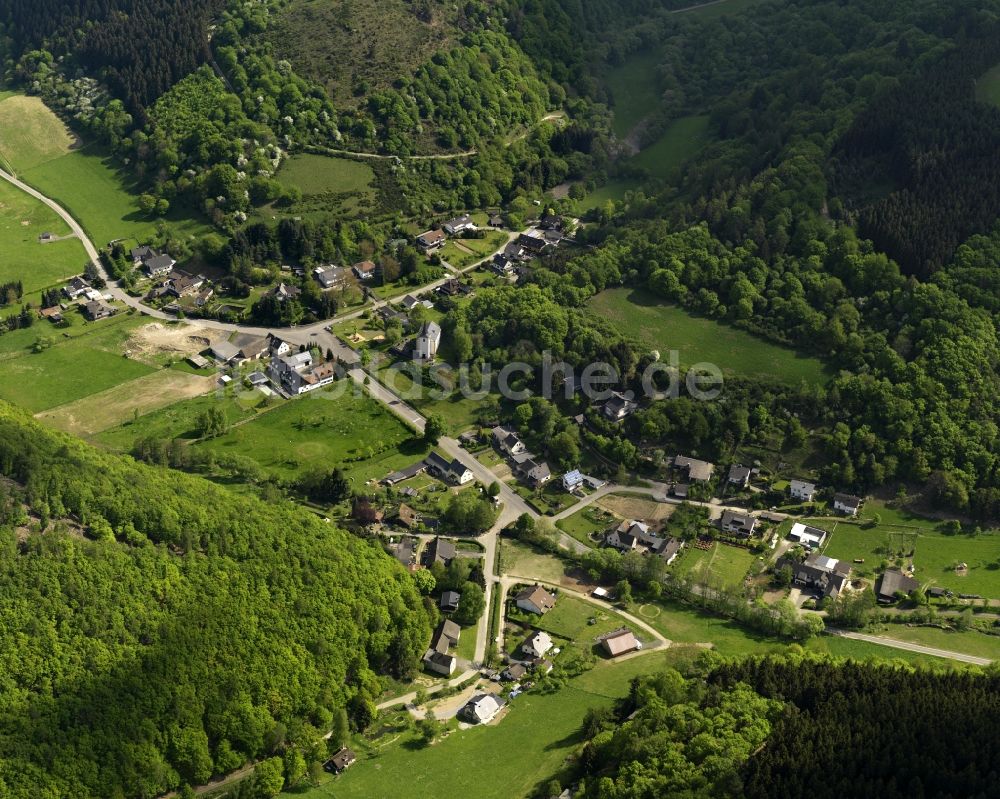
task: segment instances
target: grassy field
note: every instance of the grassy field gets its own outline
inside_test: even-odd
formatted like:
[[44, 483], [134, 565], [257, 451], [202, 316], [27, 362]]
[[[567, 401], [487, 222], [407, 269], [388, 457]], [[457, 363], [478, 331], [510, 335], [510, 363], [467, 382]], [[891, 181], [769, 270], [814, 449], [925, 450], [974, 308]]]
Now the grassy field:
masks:
[[195, 425], [198, 416], [210, 407], [221, 404], [230, 425], [252, 418], [257, 412], [257, 406], [264, 400], [261, 394], [252, 395], [247, 401], [234, 397], [226, 397], [221, 400], [216, 393], [206, 395], [180, 401], [142, 415], [136, 420], [105, 429], [92, 437], [94, 442], [111, 449], [123, 452], [129, 452], [137, 439], [148, 437], [167, 439], [193, 439], [198, 437]]
[[[196, 397], [213, 391], [218, 385], [216, 375], [196, 375], [173, 369], [163, 369], [39, 414], [39, 419], [49, 425], [81, 437], [86, 437], [124, 424], [153, 411], [175, 403], [181, 397]], [[129, 426], [141, 429], [141, 423]]]
[[658, 106], [660, 100], [657, 85], [656, 70], [664, 56], [657, 50], [647, 50], [632, 56], [622, 64], [609, 71], [604, 79], [613, 99], [612, 105], [614, 112], [613, 132], [620, 138], [624, 137], [648, 114]]
[[52, 286], [69, 277], [82, 272], [87, 259], [82, 243], [74, 238], [40, 244], [38, 237], [46, 231], [61, 236], [70, 234], [69, 228], [51, 209], [5, 181], [0, 182], [0, 283], [21, 279], [27, 300], [37, 304], [39, 299], [35, 292]]
[[566, 562], [554, 556], [543, 553], [525, 544], [505, 538], [500, 541], [501, 573], [509, 575], [530, 577], [557, 584], [564, 580], [565, 572], [564, 566]]
[[10, 94], [0, 101], [0, 166], [5, 163], [18, 170], [28, 169], [67, 154], [76, 143], [76, 139], [63, 122], [45, 106], [41, 98]]
[[[79, 334], [64, 339], [50, 328], [38, 325], [21, 333], [34, 334], [26, 340], [16, 337], [23, 347], [17, 350], [7, 349], [12, 342], [3, 341], [5, 357], [0, 361], [0, 398], [13, 402], [35, 413], [63, 405], [153, 372], [154, 368], [144, 363], [123, 357], [124, 344], [131, 329], [143, 323], [141, 319], [122, 314], [115, 318], [83, 325]], [[31, 343], [44, 336], [51, 337], [52, 345], [38, 354], [30, 350]]]
[[680, 118], [673, 122], [658, 140], [645, 148], [633, 158], [634, 163], [646, 169], [655, 177], [666, 177], [697, 153], [709, 139], [708, 125], [710, 117], [701, 115]]
[[724, 585], [741, 586], [755, 558], [748, 550], [715, 542], [710, 550], [701, 550], [689, 545], [684, 548], [672, 566], [675, 574], [687, 576], [700, 582], [711, 583], [720, 582]]
[[336, 398], [322, 390], [293, 401], [288, 401], [217, 438], [196, 444], [221, 453], [235, 453], [253, 458], [267, 472], [283, 478], [297, 477], [315, 468], [342, 467], [357, 489], [370, 480], [376, 480], [421, 458], [426, 454], [426, 445], [413, 440], [413, 435], [398, 418], [366, 395], [357, 395], [351, 387]]
[[933, 627], [910, 627], [898, 624], [888, 624], [878, 631], [879, 635], [902, 641], [993, 659], [1000, 660], [1000, 636], [990, 635], [973, 630], [963, 632]]
[[[558, 597], [556, 606], [541, 617], [521, 612], [512, 616], [518, 620], [525, 620], [532, 627], [546, 631], [555, 636], [582, 645], [585, 649], [595, 644], [597, 636], [630, 625], [626, 620], [616, 613], [599, 607], [589, 602], [564, 593]], [[508, 644], [508, 652], [520, 641], [510, 640]], [[635, 630], [641, 640], [643, 630]]]
[[815, 358], [800, 356], [790, 349], [770, 343], [739, 329], [708, 319], [695, 316], [642, 290], [620, 288], [603, 291], [590, 301], [590, 310], [616, 325], [622, 332], [659, 351], [664, 359], [668, 350], [678, 349], [682, 366], [689, 366], [699, 362], [715, 363], [725, 373], [797, 384], [802, 380], [812, 384], [825, 382], [826, 377], [822, 363]]
[[577, 206], [578, 212], [582, 214], [605, 205], [609, 200], [619, 202], [624, 199], [626, 192], [638, 189], [640, 185], [640, 181], [630, 178], [628, 179], [614, 180], [598, 188], [586, 195], [583, 199], [578, 201]]
[[[840, 523], [829, 538], [823, 553], [835, 558], [851, 561], [857, 558], [865, 558], [865, 564], [854, 566], [860, 573], [873, 574], [885, 560], [891, 565], [907, 565], [912, 561], [915, 567], [915, 577], [922, 583], [948, 588], [957, 593], [970, 593], [1000, 599], [1000, 535], [994, 533], [975, 536], [964, 534], [949, 536], [933, 532], [902, 529], [882, 525], [873, 529], [864, 529], [859, 526]], [[968, 568], [963, 574], [956, 573], [955, 566], [964, 562]]]
[[490, 231], [484, 239], [450, 239], [440, 251], [440, 257], [458, 269], [462, 269], [482, 260], [503, 247], [507, 240], [507, 234], [501, 231]]
[[298, 188], [302, 194], [302, 199], [288, 207], [266, 206], [259, 211], [258, 215], [265, 218], [273, 216], [304, 216], [331, 213], [356, 214], [370, 206], [374, 202], [376, 194], [372, 184], [376, 175], [369, 164], [351, 159], [312, 154], [297, 154], [288, 159], [277, 173], [277, 179], [284, 186]]
[[976, 96], [978, 100], [995, 106], [1000, 107], [1000, 64], [992, 68], [979, 78], [976, 84]]
[[379, 371], [379, 379], [423, 415], [435, 413], [442, 417], [449, 432], [454, 435], [458, 434], [476, 426], [476, 417], [480, 404], [480, 400], [464, 397], [460, 394], [453, 394], [444, 399], [437, 399], [429, 396], [439, 390], [439, 386], [432, 382], [423, 386], [415, 386], [412, 377], [406, 372], [388, 365]]

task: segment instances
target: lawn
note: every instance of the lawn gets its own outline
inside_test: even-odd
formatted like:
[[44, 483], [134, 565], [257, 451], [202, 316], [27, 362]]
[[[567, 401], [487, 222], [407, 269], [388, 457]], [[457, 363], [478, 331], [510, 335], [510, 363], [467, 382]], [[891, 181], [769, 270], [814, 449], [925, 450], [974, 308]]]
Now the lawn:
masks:
[[46, 231], [61, 236], [70, 234], [69, 228], [51, 209], [5, 181], [0, 182], [0, 284], [17, 280], [22, 282], [26, 301], [36, 304], [40, 301], [36, 293], [83, 271], [87, 258], [82, 244], [76, 237], [41, 244], [38, 237]]
[[709, 117], [705, 115], [682, 117], [674, 121], [657, 141], [644, 148], [640, 153], [633, 158], [633, 163], [646, 169], [655, 177], [663, 178], [667, 176], [689, 159], [696, 155], [709, 139]]
[[990, 635], [973, 630], [962, 632], [932, 627], [910, 627], [899, 624], [887, 624], [877, 634], [899, 640], [977, 656], [1000, 660], [1000, 636]]
[[802, 356], [790, 349], [768, 342], [749, 333], [707, 318], [695, 316], [640, 289], [617, 288], [607, 290], [595, 296], [590, 303], [591, 311], [614, 324], [623, 333], [660, 352], [665, 362], [670, 350], [678, 350], [681, 366], [689, 366], [701, 362], [715, 363], [725, 373], [794, 384], [826, 382], [826, 374], [822, 364], [817, 358]]
[[397, 417], [365, 394], [358, 393], [346, 380], [333, 384], [334, 392], [320, 390], [283, 404], [217, 438], [196, 444], [220, 454], [238, 454], [252, 458], [268, 473], [285, 479], [297, 477], [315, 468], [330, 469], [340, 465], [358, 490], [370, 480], [379, 480], [391, 472], [413, 463], [426, 455], [426, 445], [413, 439], [413, 434]]
[[10, 93], [0, 101], [0, 164], [7, 164], [16, 170], [28, 169], [67, 154], [75, 144], [75, 137], [63, 122], [45, 106], [41, 98]]
[[379, 380], [419, 412], [424, 415], [437, 414], [442, 417], [449, 433], [455, 435], [477, 426], [477, 417], [480, 406], [480, 400], [465, 397], [460, 393], [452, 393], [444, 398], [439, 398], [443, 392], [439, 385], [431, 381], [422, 385], [416, 384], [410, 374], [389, 364], [378, 372]]
[[626, 192], [638, 189], [642, 183], [635, 179], [628, 178], [626, 179], [614, 180], [596, 189], [577, 202], [576, 206], [579, 213], [583, 214], [594, 209], [601, 208], [609, 201], [620, 202], [624, 200]]
[[440, 258], [458, 269], [463, 269], [486, 258], [503, 247], [507, 240], [507, 234], [501, 231], [490, 231], [484, 239], [450, 239], [439, 252]]
[[1000, 107], [1000, 65], [996, 65], [979, 78], [976, 84], [975, 94], [977, 99], [981, 101], [995, 106]]
[[728, 586], [741, 586], [756, 556], [742, 548], [715, 542], [710, 550], [700, 550], [689, 544], [682, 550], [672, 567], [676, 575], [683, 575], [703, 583], [720, 584]]
[[[956, 593], [971, 593], [993, 598], [1000, 598], [1000, 534], [990, 533], [979, 536], [964, 534], [950, 536], [932, 532], [898, 529], [885, 525], [870, 529], [840, 523], [828, 540], [823, 552], [828, 556], [849, 561], [859, 558], [865, 558], [865, 564], [854, 567], [861, 573], [872, 575], [885, 560], [891, 565], [907, 566], [911, 561], [915, 567], [915, 577], [922, 583], [948, 588]], [[955, 565], [965, 563], [968, 567], [964, 576], [955, 572]]]
[[[596, 637], [630, 624], [618, 614], [581, 599], [563, 593], [558, 598], [555, 607], [540, 617], [533, 614], [521, 612], [512, 613], [509, 617], [568, 641], [587, 644], [595, 644]], [[508, 644], [508, 651], [520, 641], [510, 640]], [[643, 630], [635, 630], [639, 638], [643, 637]]]
[[350, 159], [314, 154], [297, 154], [286, 160], [278, 172], [276, 177], [283, 186], [301, 190], [302, 198], [289, 207], [267, 206], [260, 209], [259, 215], [264, 218], [275, 216], [304, 216], [330, 213], [355, 214], [374, 203], [376, 194], [373, 184], [375, 174], [370, 164]]
[[656, 71], [663, 58], [662, 53], [657, 50], [647, 50], [631, 56], [622, 64], [609, 71], [605, 78], [605, 82], [611, 94], [614, 113], [613, 132], [620, 138], [625, 137], [641, 120], [658, 106], [660, 101]]
[[38, 354], [26, 349], [14, 352], [5, 348], [7, 357], [0, 361], [0, 399], [8, 400], [35, 413], [68, 403], [151, 373], [155, 370], [146, 364], [123, 356], [125, 342], [131, 329], [143, 323], [142, 319], [122, 314], [118, 317], [85, 325], [81, 335], [62, 338], [52, 329], [38, 325], [22, 333], [32, 333], [31, 338], [24, 342], [26, 346], [45, 335], [51, 339], [53, 345]]
[[556, 527], [582, 543], [592, 547], [598, 546], [590, 534], [601, 534], [614, 523], [614, 516], [591, 505], [584, 508], [567, 517], [556, 522]]

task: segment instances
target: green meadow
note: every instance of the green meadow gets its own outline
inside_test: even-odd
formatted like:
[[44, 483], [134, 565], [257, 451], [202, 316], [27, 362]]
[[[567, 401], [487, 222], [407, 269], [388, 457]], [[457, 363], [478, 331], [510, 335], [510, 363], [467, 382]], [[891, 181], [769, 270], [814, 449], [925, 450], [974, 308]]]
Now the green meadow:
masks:
[[682, 550], [672, 567], [675, 573], [708, 584], [719, 584], [736, 587], [741, 586], [755, 558], [748, 550], [715, 542], [710, 550], [701, 550], [689, 545]]
[[979, 78], [976, 84], [976, 98], [981, 101], [995, 106], [1000, 107], [1000, 65], [996, 65]]
[[620, 138], [624, 137], [648, 114], [658, 106], [660, 100], [657, 85], [656, 70], [662, 59], [662, 54], [656, 50], [648, 50], [634, 55], [622, 64], [609, 71], [605, 78], [605, 83], [613, 99], [612, 106], [614, 111], [613, 132]]
[[794, 384], [804, 381], [808, 383], [823, 383], [827, 379], [822, 363], [817, 359], [799, 355], [792, 350], [766, 341], [742, 330], [710, 319], [695, 316], [640, 289], [617, 288], [604, 291], [593, 298], [589, 306], [592, 312], [613, 323], [621, 332], [658, 351], [665, 359], [667, 350], [679, 350], [681, 366], [690, 366], [699, 362], [715, 363], [726, 374], [765, 379]]
[[76, 237], [44, 243], [39, 242], [39, 235], [47, 232], [59, 236], [70, 235], [70, 229], [51, 209], [5, 181], [0, 181], [0, 284], [18, 279], [22, 282], [26, 300], [38, 305], [37, 291], [57, 284], [67, 278], [82, 272], [88, 258], [82, 244]]
[[423, 442], [414, 440], [413, 433], [394, 415], [368, 396], [357, 394], [353, 383], [347, 385], [346, 380], [333, 384], [336, 394], [323, 389], [282, 404], [216, 438], [200, 442], [194, 446], [210, 449], [220, 454], [238, 454], [256, 460], [266, 472], [282, 478], [295, 478], [316, 468], [331, 469], [339, 465], [352, 481], [354, 488], [360, 490], [367, 481], [376, 480], [425, 456], [428, 449]]
[[655, 177], [662, 178], [668, 176], [685, 162], [697, 154], [710, 138], [708, 130], [709, 119], [707, 115], [686, 116], [674, 121], [657, 141], [647, 146], [632, 159], [632, 163], [642, 167]]

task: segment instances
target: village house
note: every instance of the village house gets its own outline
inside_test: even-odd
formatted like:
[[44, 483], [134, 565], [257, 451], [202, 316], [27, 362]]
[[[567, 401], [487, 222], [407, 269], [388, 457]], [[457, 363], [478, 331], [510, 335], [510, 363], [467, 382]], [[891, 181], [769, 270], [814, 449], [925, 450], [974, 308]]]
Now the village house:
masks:
[[205, 282], [205, 277], [198, 275], [197, 276], [184, 273], [173, 273], [164, 285], [165, 293], [172, 295], [179, 299], [197, 293], [201, 288]]
[[742, 513], [730, 510], [725, 510], [722, 515], [720, 521], [720, 527], [722, 531], [730, 534], [745, 538], [749, 538], [753, 535], [756, 525], [756, 520], [750, 513]]
[[439, 623], [432, 636], [431, 643], [423, 658], [424, 665], [429, 670], [447, 676], [453, 674], [457, 666], [457, 659], [449, 653], [449, 649], [457, 645], [460, 637], [460, 627], [453, 621], [445, 619]]
[[324, 769], [331, 773], [340, 774], [353, 764], [356, 760], [356, 754], [347, 747], [343, 747], [334, 755], [327, 760], [324, 764]]
[[564, 228], [564, 220], [562, 216], [551, 214], [545, 214], [540, 219], [538, 225], [538, 229], [545, 230], [562, 231]]
[[447, 567], [457, 555], [457, 551], [454, 543], [448, 539], [444, 539], [439, 536], [433, 539], [427, 547], [424, 554], [424, 559], [425, 563], [428, 567], [436, 563], [440, 564]]
[[426, 461], [421, 460], [401, 470], [392, 473], [388, 475], [382, 480], [383, 484], [392, 486], [411, 478], [425, 471], [427, 467]]
[[728, 485], [735, 486], [739, 489], [745, 489], [749, 486], [752, 473], [751, 468], [741, 465], [732, 465], [729, 470], [727, 479]]
[[791, 479], [789, 489], [790, 495], [793, 500], [805, 502], [812, 502], [816, 492], [816, 485], [810, 482], [798, 479]]
[[396, 514], [396, 522], [400, 525], [409, 529], [419, 526], [420, 522], [420, 515], [408, 505], [401, 503], [397, 509]]
[[442, 227], [447, 234], [452, 236], [470, 230], [476, 230], [476, 226], [470, 215], [466, 214], [444, 222]]
[[523, 588], [515, 597], [516, 606], [520, 609], [538, 615], [543, 615], [554, 607], [556, 603], [556, 597], [538, 585]]
[[173, 269], [177, 262], [168, 255], [162, 254], [148, 246], [144, 245], [130, 250], [134, 268], [142, 270], [150, 278], [154, 278], [169, 274]]
[[502, 679], [511, 682], [517, 682], [524, 678], [528, 672], [528, 668], [522, 663], [512, 663], [501, 674]]
[[546, 653], [552, 649], [554, 645], [548, 633], [544, 631], [537, 631], [523, 642], [521, 646], [522, 652], [529, 657], [536, 658], [542, 658]]
[[359, 280], [369, 280], [375, 277], [377, 273], [377, 267], [375, 263], [369, 260], [365, 260], [355, 263], [352, 267], [352, 271]]
[[502, 708], [502, 703], [495, 695], [487, 693], [474, 695], [462, 709], [460, 715], [469, 722], [479, 724], [486, 724], [493, 720]]
[[314, 278], [320, 285], [324, 289], [338, 288], [344, 286], [347, 280], [347, 270], [342, 267], [328, 265], [314, 267], [313, 274]]
[[529, 453], [523, 453], [519, 456], [512, 459], [512, 470], [515, 476], [533, 489], [542, 486], [551, 479], [551, 470], [546, 462], [539, 463], [532, 457], [525, 457]]
[[461, 593], [454, 591], [444, 591], [441, 595], [439, 603], [439, 608], [442, 613], [450, 613], [457, 610], [461, 599]]
[[473, 291], [472, 286], [462, 282], [456, 278], [450, 278], [440, 285], [435, 291], [443, 296], [450, 297], [463, 296], [470, 295]]
[[464, 485], [474, 480], [474, 476], [471, 470], [469, 469], [457, 459], [449, 461], [436, 452], [431, 452], [425, 460], [429, 472], [433, 475], [446, 482], [450, 482], [457, 485]]
[[620, 421], [635, 412], [638, 408], [638, 403], [634, 401], [626, 394], [618, 392], [614, 392], [610, 398], [603, 405], [601, 411], [604, 416], [611, 421]]
[[222, 340], [211, 344], [209, 351], [212, 357], [222, 363], [227, 364], [234, 360], [238, 357], [239, 349], [233, 344], [225, 340]]
[[53, 323], [59, 323], [63, 321], [62, 313], [63, 309], [60, 305], [55, 305], [50, 307], [42, 309], [39, 312], [40, 317], [48, 320]]
[[273, 334], [268, 334], [267, 338], [268, 338], [270, 349], [270, 354], [272, 357], [288, 355], [292, 350], [292, 346], [287, 342], [278, 337]]
[[81, 276], [74, 276], [62, 290], [65, 295], [71, 300], [77, 300], [87, 292], [91, 287], [88, 281]]
[[290, 300], [297, 299], [301, 295], [302, 291], [299, 287], [281, 282], [267, 294], [273, 297], [279, 302], [285, 302]]
[[516, 244], [524, 251], [532, 256], [540, 255], [549, 245], [547, 241], [543, 238], [538, 236], [522, 233], [516, 238]]
[[424, 323], [416, 340], [414, 352], [414, 359], [426, 361], [432, 360], [436, 357], [441, 340], [441, 327], [435, 322], [429, 321]]
[[584, 478], [582, 474], [579, 470], [573, 470], [563, 474], [562, 481], [564, 490], [571, 493], [584, 485]]
[[416, 539], [408, 537], [402, 537], [398, 542], [391, 547], [391, 553], [403, 566], [409, 569], [415, 565], [416, 561]]
[[310, 351], [306, 351], [272, 358], [268, 367], [268, 376], [275, 386], [290, 395], [299, 395], [331, 384], [336, 378], [336, 366], [334, 361], [314, 364]]
[[815, 549], [820, 547], [824, 543], [827, 534], [824, 530], [814, 527], [808, 526], [797, 521], [792, 527], [787, 536], [789, 540], [800, 543], [804, 546], [810, 549]]
[[683, 547], [683, 542], [672, 537], [665, 538], [652, 533], [648, 525], [636, 520], [626, 520], [607, 533], [604, 540], [605, 545], [616, 549], [622, 552], [639, 551], [643, 554], [657, 556], [664, 560], [668, 566], [673, 562]]
[[876, 585], [876, 598], [879, 603], [886, 604], [897, 601], [900, 595], [908, 596], [921, 588], [921, 584], [917, 580], [895, 569], [885, 571], [879, 579]]
[[428, 670], [444, 676], [451, 676], [455, 671], [457, 667], [457, 658], [451, 654], [439, 652], [433, 649], [429, 649], [425, 654], [423, 661], [424, 665]]
[[504, 253], [496, 253], [490, 262], [490, 270], [499, 276], [508, 277], [514, 272], [514, 265], [511, 260]]
[[674, 460], [674, 468], [685, 472], [689, 482], [706, 482], [711, 480], [714, 470], [714, 464], [685, 456], [681, 455], [677, 455]]
[[91, 321], [95, 321], [111, 317], [116, 313], [117, 310], [100, 300], [92, 300], [83, 305], [83, 312], [87, 319]]
[[429, 230], [417, 236], [415, 242], [418, 249], [427, 255], [443, 246], [446, 240], [445, 233], [441, 230]]
[[834, 509], [843, 514], [853, 517], [857, 515], [864, 501], [863, 498], [843, 493], [838, 493], [834, 495], [833, 504]]
[[239, 348], [238, 357], [240, 361], [245, 361], [258, 360], [267, 355], [270, 351], [270, 340], [265, 336], [249, 336], [237, 341]]
[[641, 644], [630, 630], [625, 629], [611, 634], [605, 637], [602, 641], [602, 645], [607, 653], [611, 657], [617, 657], [623, 654], [642, 649]]
[[793, 583], [802, 586], [819, 594], [824, 597], [836, 597], [839, 593], [848, 583], [851, 568], [850, 564], [816, 553], [812, 553], [801, 563], [787, 558], [783, 559], [776, 565], [779, 570], [786, 565], [791, 566]]
[[515, 432], [508, 427], [498, 426], [491, 431], [494, 445], [502, 454], [509, 456], [519, 455], [525, 452], [526, 447]]

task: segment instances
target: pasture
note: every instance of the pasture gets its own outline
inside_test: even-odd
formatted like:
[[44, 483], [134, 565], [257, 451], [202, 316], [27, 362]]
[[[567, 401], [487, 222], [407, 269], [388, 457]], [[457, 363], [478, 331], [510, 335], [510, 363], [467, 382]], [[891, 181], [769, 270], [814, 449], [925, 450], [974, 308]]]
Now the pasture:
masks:
[[76, 138], [62, 121], [45, 106], [41, 98], [12, 94], [0, 101], [0, 165], [8, 164], [15, 170], [26, 170], [69, 153], [77, 144]]
[[[35, 414], [68, 403], [151, 373], [155, 370], [147, 364], [124, 357], [124, 344], [131, 328], [141, 324], [142, 320], [121, 314], [114, 318], [84, 325], [81, 334], [63, 338], [53, 329], [28, 329], [17, 333], [34, 333], [29, 340], [19, 338], [26, 347], [17, 351], [6, 350], [6, 357], [0, 363], [0, 398], [21, 406]], [[50, 345], [38, 352], [32, 352], [31, 344], [44, 337]]]
[[488, 257], [503, 247], [507, 240], [507, 234], [501, 231], [489, 231], [484, 239], [450, 239], [439, 252], [441, 259], [447, 262], [457, 269], [463, 269]]
[[614, 111], [613, 131], [617, 137], [622, 138], [628, 135], [643, 118], [659, 105], [660, 101], [656, 71], [664, 56], [657, 50], [646, 50], [632, 56], [622, 64], [611, 69], [605, 77], [605, 83], [612, 97], [612, 107]]
[[[574, 643], [587, 651], [596, 643], [597, 636], [607, 633], [625, 626], [636, 628], [615, 612], [605, 609], [585, 600], [563, 593], [558, 598], [555, 607], [540, 617], [516, 609], [509, 617], [524, 622], [533, 628], [546, 631], [552, 635]], [[507, 650], [511, 651], [520, 643], [520, 639], [507, 640]], [[650, 634], [640, 629], [633, 629], [639, 639], [650, 638]]]
[[378, 380], [390, 389], [423, 415], [437, 414], [442, 417], [449, 434], [456, 435], [475, 426], [481, 401], [471, 397], [465, 397], [459, 392], [450, 393], [442, 398], [443, 391], [439, 385], [421, 375], [420, 381], [415, 383], [412, 372], [405, 368], [396, 368], [392, 363], [378, 371]]
[[69, 227], [51, 209], [5, 181], [0, 181], [0, 284], [17, 280], [22, 282], [26, 300], [38, 305], [39, 299], [36, 293], [83, 271], [87, 258], [82, 243], [74, 237], [42, 244], [38, 236], [47, 232], [59, 236], [70, 235]]
[[632, 159], [633, 163], [646, 169], [654, 177], [665, 178], [700, 151], [710, 138], [709, 129], [709, 117], [705, 115], [694, 115], [674, 120], [659, 139], [646, 147]]
[[389, 473], [404, 467], [425, 456], [428, 449], [423, 442], [414, 440], [412, 432], [394, 415], [368, 396], [355, 391], [354, 384], [344, 380], [332, 385], [336, 392], [320, 390], [280, 405], [214, 439], [199, 442], [196, 446], [210, 449], [219, 454], [238, 454], [256, 460], [265, 472], [286, 479], [298, 477], [314, 469], [342, 468], [358, 491], [368, 481], [379, 480]]
[[630, 178], [615, 180], [597, 188], [576, 203], [577, 211], [582, 214], [592, 210], [602, 208], [608, 201], [619, 202], [623, 201], [627, 192], [637, 190], [641, 184], [638, 180]]
[[800, 355], [791, 349], [768, 342], [745, 331], [707, 318], [695, 316], [641, 289], [616, 288], [607, 290], [595, 296], [589, 303], [590, 310], [615, 325], [622, 333], [659, 352], [665, 361], [670, 350], [677, 350], [682, 368], [701, 362], [715, 363], [725, 374], [762, 379], [791, 384], [826, 382], [826, 375], [823, 364], [816, 358]]
[[592, 506], [588, 506], [567, 517], [556, 522], [556, 527], [587, 546], [594, 547], [598, 545], [592, 536], [598, 536], [608, 529], [615, 521], [614, 517]]

